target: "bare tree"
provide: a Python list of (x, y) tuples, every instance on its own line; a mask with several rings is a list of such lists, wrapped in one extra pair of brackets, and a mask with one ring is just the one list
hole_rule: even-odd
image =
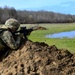
[(75, 22), (75, 15), (74, 15), (66, 14), (68, 15), (57, 13), (46, 11), (41, 11), (43, 10), (39, 11), (33, 11), (19, 10), (14, 9), (16, 8), (10, 7), (12, 8), (5, 6), (4, 8), (0, 8), (0, 23), (5, 23), (5, 21), (9, 18), (13, 18), (17, 19), (20, 23), (68, 23)]

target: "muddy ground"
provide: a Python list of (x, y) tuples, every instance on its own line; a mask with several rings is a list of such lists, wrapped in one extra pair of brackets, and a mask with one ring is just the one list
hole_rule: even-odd
[(55, 45), (51, 46), (49, 46), (46, 44), (42, 42), (41, 43), (37, 42), (33, 42), (28, 40), (28, 41), (25, 42), (24, 45), (21, 46), (21, 48), (15, 51), (13, 51), (10, 53), (9, 53), (7, 57), (2, 59), (2, 61), (0, 61), (0, 75), (75, 75), (75, 54), (72, 54), (67, 50), (58, 49)]

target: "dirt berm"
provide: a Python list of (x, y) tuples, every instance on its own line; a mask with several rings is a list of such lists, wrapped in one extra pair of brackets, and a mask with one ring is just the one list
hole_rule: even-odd
[(4, 59), (0, 62), (0, 75), (75, 75), (75, 55), (70, 53), (68, 50), (57, 49), (57, 47), (55, 45), (51, 46), (49, 46), (46, 44), (42, 42), (41, 43), (37, 42), (33, 42), (28, 40), (19, 50), (13, 51)]

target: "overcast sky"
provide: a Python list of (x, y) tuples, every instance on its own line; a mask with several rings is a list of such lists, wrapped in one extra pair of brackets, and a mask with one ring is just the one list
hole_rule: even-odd
[(9, 7), (13, 7), (18, 10), (20, 9), (21, 10), (30, 10), (34, 11), (43, 10), (56, 12), (60, 13), (69, 14), (74, 14), (75, 16), (75, 0), (0, 0), (0, 7), (3, 7), (8, 6)]

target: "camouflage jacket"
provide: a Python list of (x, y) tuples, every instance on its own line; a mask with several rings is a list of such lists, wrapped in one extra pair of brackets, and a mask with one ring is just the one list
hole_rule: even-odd
[[(0, 33), (0, 38), (4, 42), (4, 44), (2, 42), (0, 42), (0, 47), (2, 48), (3, 47), (4, 48), (4, 46), (8, 46), (10, 49), (18, 49), (18, 47), (20, 46), (21, 39), (19, 35), (17, 35), (16, 37), (12, 35), (12, 33), (9, 30), (3, 31), (2, 33)], [(5, 45), (4, 44), (5, 44)]]

